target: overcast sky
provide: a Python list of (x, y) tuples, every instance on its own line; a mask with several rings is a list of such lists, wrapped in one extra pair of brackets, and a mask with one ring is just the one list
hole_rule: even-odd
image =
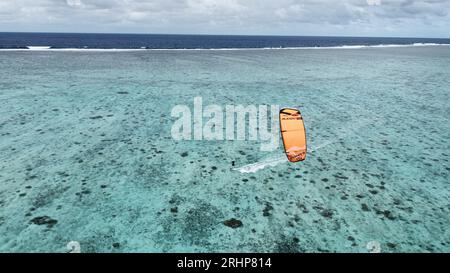
[(298, 35), (402, 36), (417, 37), (443, 37), (450, 38), (450, 0), (279, 0), (0, 0), (0, 31), (80, 32), (160, 33), (239, 34)]

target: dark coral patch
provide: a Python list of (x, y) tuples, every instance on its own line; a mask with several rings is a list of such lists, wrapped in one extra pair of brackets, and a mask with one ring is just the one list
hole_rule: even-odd
[(364, 211), (370, 211), (370, 209), (367, 204), (363, 203), (362, 205), (361, 203), (361, 209)]
[(266, 217), (270, 216), (271, 214), (272, 209), (273, 211), (273, 206), (269, 203), (267, 203), (263, 211), (263, 216)]
[(332, 218), (333, 214), (333, 211), (328, 209), (325, 209), (321, 211), (320, 214), (321, 215), (326, 218)]
[(30, 219), (30, 223), (38, 225), (45, 225), (49, 228), (52, 228), (58, 221), (48, 216), (38, 216), (40, 217), (36, 217), (31, 220)]
[(237, 228), (242, 227), (243, 225), (242, 221), (238, 220), (234, 218), (230, 218), (232, 219), (226, 220), (224, 221), (223, 224), (234, 229)]

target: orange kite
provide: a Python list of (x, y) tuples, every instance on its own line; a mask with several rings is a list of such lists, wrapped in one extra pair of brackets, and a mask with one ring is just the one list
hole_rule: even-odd
[(280, 110), (280, 128), (284, 146), (285, 152), (290, 162), (295, 162), (304, 161), (307, 153), (306, 132), (302, 116), (299, 110), (290, 108), (284, 108)]

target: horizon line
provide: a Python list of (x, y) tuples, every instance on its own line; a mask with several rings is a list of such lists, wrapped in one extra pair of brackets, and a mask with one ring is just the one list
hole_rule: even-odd
[(345, 35), (341, 36), (331, 35), (295, 35), (261, 34), (224, 34), (192, 33), (187, 34), (179, 33), (151, 33), (129, 32), (71, 32), (49, 31), (48, 32), (42, 31), (0, 31), (0, 33), (4, 34), (6, 33), (10, 34), (14, 33), (33, 34), (81, 34), (104, 35), (162, 35), (185, 36), (223, 36), (262, 37), (325, 37), (348, 38), (387, 38), (410, 39), (450, 39), (450, 37), (425, 37), (397, 36), (355, 36)]

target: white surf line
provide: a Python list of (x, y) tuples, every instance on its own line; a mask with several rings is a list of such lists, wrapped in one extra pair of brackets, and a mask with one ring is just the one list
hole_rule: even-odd
[[(274, 167), (280, 164), (287, 163), (289, 162), (285, 154), (277, 156), (268, 158), (258, 162), (242, 166), (242, 167), (232, 169), (241, 173), (255, 173), (267, 167)], [(339, 141), (347, 137), (355, 134), (355, 131), (359, 130), (370, 125), (374, 125), (380, 122), (380, 119), (373, 120), (368, 120), (359, 126), (350, 129), (350, 132), (346, 127), (346, 132), (338, 135), (340, 136), (332, 141), (328, 141), (321, 144), (312, 148), (308, 149), (308, 154), (313, 153), (316, 151), (326, 147)]]
[(313, 50), (336, 49), (355, 49), (378, 48), (405, 47), (426, 47), (437, 46), (441, 47), (446, 46), (450, 46), (450, 44), (442, 43), (443, 44), (435, 43), (413, 43), (411, 44), (389, 44), (367, 45), (349, 45), (314, 47), (285, 47), (241, 48), (149, 48), (145, 47), (137, 48), (54, 48), (47, 46), (28, 46), (25, 48), (0, 48), (0, 52), (3, 51), (40, 51), (63, 52), (110, 52), (155, 51), (244, 51), (267, 50)]

